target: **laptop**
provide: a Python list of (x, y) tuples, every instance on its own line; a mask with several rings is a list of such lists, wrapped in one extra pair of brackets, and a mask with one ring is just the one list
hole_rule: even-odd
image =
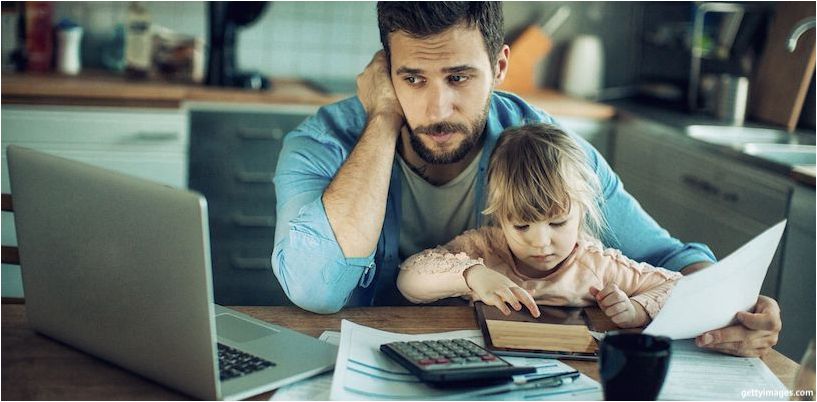
[(332, 369), (338, 348), (295, 331), (267, 323), (213, 303), (213, 297), (206, 200), (201, 195), (10, 144), (7, 151), (27, 316), (31, 329), (189, 395), (204, 399), (243, 399)]

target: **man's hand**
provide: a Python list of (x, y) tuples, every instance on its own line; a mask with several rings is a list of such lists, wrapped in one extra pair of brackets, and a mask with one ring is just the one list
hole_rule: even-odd
[(777, 342), (779, 333), (782, 328), (779, 306), (775, 300), (761, 295), (758, 299), (753, 313), (739, 311), (736, 316), (740, 324), (735, 325), (707, 332), (696, 338), (696, 344), (701, 347), (737, 356), (760, 357), (766, 355)]
[(525, 290), (505, 276), (482, 265), (476, 265), (467, 269), (463, 272), (467, 285), (476, 293), (477, 297), (485, 303), (497, 307), (503, 314), (508, 315), (511, 313), (506, 303), (510, 305), (517, 311), (521, 311), (521, 304), (525, 305), (533, 317), (539, 317), (540, 312), (532, 296)]
[(381, 50), (376, 53), (371, 61), (364, 70), (357, 77), (357, 94), (359, 99), (363, 105), (369, 119), (371, 119), (376, 116), (380, 116), (390, 119), (394, 124), (398, 126), (402, 125), (405, 118), (404, 113), (396, 95), (390, 75), (389, 63), (384, 51)]
[(648, 317), (647, 313), (641, 305), (633, 301), (615, 284), (609, 284), (600, 290), (594, 287), (590, 287), (590, 293), (596, 300), (601, 310), (618, 326), (622, 328), (631, 328), (640, 327), (647, 323)]

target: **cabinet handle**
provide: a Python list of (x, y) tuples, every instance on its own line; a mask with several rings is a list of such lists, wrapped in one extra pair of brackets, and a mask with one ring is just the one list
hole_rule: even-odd
[(168, 141), (177, 140), (181, 135), (177, 132), (159, 132), (141, 131), (136, 133), (135, 137), (137, 140), (150, 141)]
[(247, 215), (238, 213), (233, 216), (233, 221), (236, 225), (244, 227), (259, 227), (274, 228), (276, 222), (275, 216), (264, 215), (254, 216)]
[(272, 184), (273, 182), (274, 174), (270, 172), (251, 172), (241, 171), (235, 174), (235, 179), (241, 183), (258, 184)]
[(271, 269), (271, 262), (269, 258), (252, 258), (244, 257), (232, 256), (231, 260), (231, 264), (235, 269), (246, 270), (267, 270)]
[(688, 186), (699, 191), (712, 195), (717, 195), (721, 193), (721, 190), (716, 186), (705, 180), (696, 177), (691, 175), (682, 175), (682, 182)]
[(244, 128), (238, 128), (237, 131), (237, 135), (240, 139), (249, 140), (281, 140), (284, 133), (282, 129), (278, 128), (266, 129)]

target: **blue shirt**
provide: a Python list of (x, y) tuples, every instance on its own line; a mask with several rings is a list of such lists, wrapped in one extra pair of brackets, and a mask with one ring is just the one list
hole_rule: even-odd
[[(318, 313), (335, 313), (345, 306), (368, 306), (388, 303), (400, 297), (395, 283), (400, 261), (398, 249), (400, 228), (401, 173), (397, 161), (393, 165), (383, 226), (376, 249), (371, 255), (361, 258), (346, 258), (333, 234), (322, 201), (322, 194), (354, 147), (366, 124), (366, 112), (356, 96), (324, 107), (285, 137), (274, 179), (277, 202), (277, 220), (272, 264), (274, 272), (287, 296), (301, 308)], [(623, 188), (620, 180), (600, 154), (587, 141), (571, 133), (585, 151), (592, 169), (598, 175), (605, 200), (602, 210), (610, 228), (603, 241), (606, 245), (620, 249), (629, 258), (676, 271), (695, 262), (716, 260), (707, 246), (697, 243), (682, 243), (657, 224)], [(484, 135), (484, 151), (479, 162), (474, 212), (478, 226), (484, 225), (485, 185), (489, 157), (501, 132), (506, 128), (532, 122), (559, 124), (553, 118), (528, 104), (512, 93), (493, 92)]]

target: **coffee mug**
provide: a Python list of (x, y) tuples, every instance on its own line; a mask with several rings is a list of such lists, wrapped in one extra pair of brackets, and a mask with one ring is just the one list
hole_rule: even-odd
[(671, 352), (671, 340), (666, 337), (654, 336), (637, 333), (609, 332), (600, 344), (599, 361), (600, 376), (605, 400), (656, 400), (659, 394), (669, 367)]

